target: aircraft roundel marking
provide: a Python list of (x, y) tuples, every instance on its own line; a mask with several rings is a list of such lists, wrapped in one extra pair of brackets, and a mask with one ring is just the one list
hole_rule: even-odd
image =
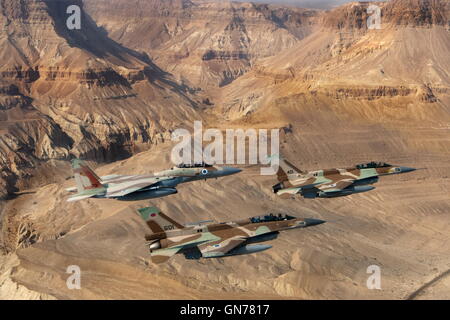
[(152, 213), (151, 216), (151, 217), (155, 217), (156, 215), (156, 213)]
[(204, 175), (208, 174), (208, 170), (206, 169), (202, 169), (201, 173)]

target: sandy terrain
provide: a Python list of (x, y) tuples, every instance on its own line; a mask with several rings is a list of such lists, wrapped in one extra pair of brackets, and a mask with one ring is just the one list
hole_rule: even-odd
[[(34, 193), (24, 194), (8, 202), (6, 211), (15, 209), (18, 216), (29, 218), (40, 235), (40, 243), (15, 251), (20, 264), (10, 271), (12, 281), (31, 290), (59, 298), (149, 298), (285, 298), (360, 299), (448, 298), (448, 271), (450, 267), (450, 249), (445, 244), (449, 242), (450, 166), (446, 160), (448, 156), (414, 151), (401, 146), (424, 143), (428, 132), (420, 129), (415, 137), (408, 130), (408, 138), (397, 137), (394, 141), (385, 140), (386, 147), (381, 154), (377, 145), (388, 136), (389, 130), (365, 131), (359, 128), (358, 136), (372, 135), (371, 143), (358, 143), (358, 153), (332, 152), (324, 151), (315, 144), (306, 144), (312, 134), (300, 136), (288, 135), (286, 140), (297, 141), (290, 145), (291, 154), (297, 154), (302, 161), (292, 160), (301, 167), (309, 169), (357, 163), (364, 159), (379, 159), (425, 169), (399, 176), (385, 177), (376, 185), (377, 189), (371, 192), (344, 198), (308, 200), (300, 199), (280, 199), (270, 192), (274, 177), (260, 177), (258, 168), (249, 167), (238, 175), (211, 182), (198, 182), (180, 186), (179, 194), (150, 201), (182, 223), (204, 220), (228, 221), (272, 211), (323, 219), (329, 222), (315, 228), (284, 233), (273, 243), (274, 249), (254, 255), (213, 260), (188, 261), (179, 255), (165, 265), (157, 266), (152, 264), (143, 242), (145, 227), (132, 210), (127, 207), (129, 203), (94, 199), (75, 204), (66, 204), (63, 188), (71, 185), (69, 180), (62, 187), (55, 184), (45, 186)], [(150, 168), (159, 169), (163, 167), (160, 155), (168, 155), (168, 147), (141, 153), (129, 159), (99, 168), (99, 173), (144, 173)], [(68, 290), (65, 283), (68, 276), (65, 272), (68, 265), (79, 265), (82, 271), (82, 290)], [(382, 290), (368, 290), (366, 268), (371, 265), (380, 265), (382, 274)], [(320, 138), (343, 150), (355, 145), (344, 138), (347, 132), (323, 133)], [(11, 296), (20, 290), (14, 287), (2, 286)], [(14, 254), (6, 260), (17, 260)], [(318, 156), (313, 156), (313, 148)]]

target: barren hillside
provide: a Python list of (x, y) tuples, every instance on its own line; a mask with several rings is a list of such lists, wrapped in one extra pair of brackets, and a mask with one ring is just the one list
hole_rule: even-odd
[(282, 50), (293, 47), (298, 41), (311, 33), (315, 26), (316, 11), (296, 8), (286, 8), (268, 5), (225, 1), (215, 2), (182, 0), (172, 1), (147, 1), (137, 0), (124, 2), (120, 0), (108, 1), (88, 1), (85, 8), (108, 33), (113, 39), (130, 48), (148, 53), (161, 67), (177, 76), (180, 80), (193, 86), (214, 91), (217, 87), (226, 85), (247, 72), (258, 59), (274, 55)]
[[(370, 104), (375, 105), (365, 112), (367, 116), (373, 116), (371, 121), (403, 119), (426, 120), (447, 123), (450, 88), (449, 68), (450, 60), (448, 53), (450, 48), (448, 3), (444, 1), (430, 1), (433, 5), (433, 15), (429, 16), (422, 12), (422, 8), (413, 0), (407, 11), (409, 16), (419, 17), (417, 21), (403, 17), (401, 7), (407, 6), (404, 1), (395, 1), (383, 5), (382, 30), (368, 30), (364, 22), (367, 18), (366, 9), (368, 4), (351, 3), (322, 15), (322, 27), (301, 41), (294, 47), (261, 62), (250, 72), (233, 83), (222, 91), (222, 105), (231, 118), (240, 118), (256, 111), (262, 114), (271, 114), (270, 108), (277, 106), (278, 101), (289, 101), (303, 105), (297, 98), (301, 97), (308, 102), (327, 99), (326, 103), (331, 106), (349, 102), (355, 112), (359, 104)], [(376, 112), (379, 108), (393, 106), (400, 112)], [(400, 105), (407, 109), (399, 110)]]
[[(190, 119), (202, 118), (197, 112), (203, 105), (193, 98), (191, 89), (176, 83), (172, 77), (158, 67), (146, 56), (123, 46), (110, 39), (83, 10), (82, 30), (68, 30), (65, 24), (68, 1), (0, 1), (0, 22), (5, 25), (0, 34), (0, 113), (0, 166), (2, 170), (1, 184), (9, 191), (20, 185), (23, 179), (36, 172), (33, 168), (50, 160), (68, 159), (70, 154), (98, 160), (110, 160), (128, 156), (141, 148), (162, 141), (168, 137), (167, 128)], [(73, 2), (69, 4), (78, 4), (82, 9), (82, 2)]]

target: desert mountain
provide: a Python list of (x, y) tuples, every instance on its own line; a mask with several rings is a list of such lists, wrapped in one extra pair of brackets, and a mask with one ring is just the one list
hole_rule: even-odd
[(223, 1), (216, 2), (179, 0), (166, 1), (154, 0), (149, 1), (139, 0), (128, 1), (114, 0), (89, 1), (85, 1), (86, 9), (99, 24), (107, 30), (110, 37), (125, 46), (150, 55), (159, 66), (175, 75), (182, 81), (204, 89), (211, 87), (224, 86), (248, 71), (259, 58), (271, 56), (285, 49), (293, 47), (298, 41), (310, 34), (314, 26), (315, 11), (296, 8), (286, 8), (269, 5)]
[(66, 10), (69, 5), (76, 4), (83, 8), (81, 1), (27, 1), (2, 1), (0, 20), (4, 27), (0, 35), (1, 114), (0, 123), (0, 162), (3, 186), (10, 191), (14, 188), (14, 181), (27, 176), (30, 169), (48, 160), (67, 159), (70, 154), (87, 158), (111, 160), (110, 154), (114, 154), (114, 158), (131, 154), (144, 145), (155, 144), (164, 140), (168, 134), (167, 128), (191, 118), (202, 118), (196, 113), (201, 104), (192, 98), (190, 89), (175, 82), (173, 78), (154, 64), (146, 55), (138, 53), (115, 42), (82, 10), (82, 24), (80, 30), (69, 30), (66, 26)]
[[(382, 8), (382, 30), (367, 30), (367, 3), (350, 3), (322, 15), (321, 28), (304, 39), (294, 47), (261, 62), (248, 74), (226, 88), (223, 92), (225, 108), (233, 113), (232, 117), (239, 117), (264, 107), (273, 105), (273, 100), (301, 94), (312, 97), (317, 97), (323, 94), (339, 103), (349, 99), (357, 102), (381, 100), (390, 101), (397, 105), (413, 103), (417, 105), (415, 112), (402, 112), (400, 117), (409, 117), (418, 119), (441, 120), (448, 118), (449, 89), (450, 40), (448, 26), (449, 16), (448, 1), (394, 1), (387, 3), (379, 3)], [(421, 106), (429, 111), (429, 118)], [(439, 105), (439, 108), (427, 108), (433, 106)], [(443, 112), (439, 117), (436, 112)]]

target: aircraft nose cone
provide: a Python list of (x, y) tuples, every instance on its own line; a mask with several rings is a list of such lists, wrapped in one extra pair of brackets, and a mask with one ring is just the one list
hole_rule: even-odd
[(226, 175), (231, 175), (236, 174), (242, 171), (241, 169), (237, 168), (228, 167), (224, 167), (223, 170), (223, 174)]
[(417, 169), (409, 167), (405, 167), (404, 166), (400, 167), (402, 173), (412, 172), (417, 170)]
[(306, 227), (308, 227), (318, 225), (325, 223), (326, 221), (321, 220), (319, 219), (307, 218), (305, 219)]

